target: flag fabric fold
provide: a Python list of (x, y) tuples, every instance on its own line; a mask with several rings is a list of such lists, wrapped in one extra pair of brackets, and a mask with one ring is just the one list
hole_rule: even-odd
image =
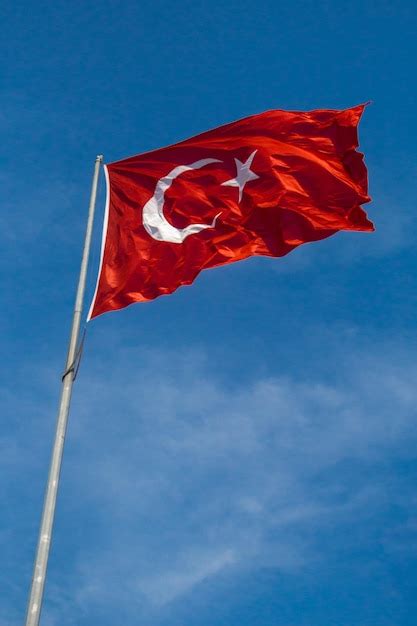
[(367, 173), (362, 154), (356, 150), (358, 143), (357, 129), (364, 105), (344, 110), (318, 110), (307, 112), (267, 111), (209, 131), (173, 145), (106, 165), (107, 196), (100, 266), (96, 289), (88, 318), (138, 302), (148, 301), (164, 294), (170, 294), (180, 286), (192, 283), (201, 270), (218, 266), (255, 255), (282, 256), (301, 244), (323, 239), (341, 230), (356, 231), (372, 231), (373, 227), (361, 205), (368, 202)]

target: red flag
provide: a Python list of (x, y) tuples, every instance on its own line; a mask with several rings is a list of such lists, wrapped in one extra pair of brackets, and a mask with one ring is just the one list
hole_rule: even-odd
[(357, 128), (364, 105), (345, 110), (318, 110), (306, 112), (269, 111), (231, 123), (170, 146), (106, 165), (107, 197), (100, 268), (97, 286), (89, 314), (89, 319), (107, 311), (123, 308), (134, 302), (147, 301), (174, 291), (180, 286), (192, 283), (201, 270), (243, 259), (253, 255), (282, 256), (301, 244), (325, 238), (341, 230), (373, 231), (373, 225), (360, 205), (370, 200), (367, 191), (367, 173), (362, 154), (358, 152)]

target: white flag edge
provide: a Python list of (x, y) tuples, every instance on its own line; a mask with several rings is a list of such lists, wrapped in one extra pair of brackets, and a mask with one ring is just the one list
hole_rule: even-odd
[(109, 212), (110, 192), (110, 183), (107, 165), (103, 164), (103, 168), (105, 176), (106, 186), (106, 195), (104, 216), (103, 220), (102, 235), (101, 247), (100, 260), (95, 290), (90, 307), (86, 320), (88, 323), (91, 319), (91, 317), (94, 307), (98, 291), (104, 256), (105, 245), (107, 237), (108, 225)]

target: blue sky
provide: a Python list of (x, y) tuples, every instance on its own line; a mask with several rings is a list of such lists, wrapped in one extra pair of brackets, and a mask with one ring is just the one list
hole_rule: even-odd
[[(415, 623), (417, 567), (416, 429), (417, 375), (415, 208), (417, 164), (415, 152), (415, 5), (411, 2), (180, 2), (12, 2), (2, 9), (1, 151), (2, 247), (1, 333), (4, 352), (1, 367), (0, 495), (0, 626), (22, 625), (31, 574), (81, 250), (94, 158), (100, 152), (108, 162), (170, 143), (246, 115), (269, 109), (345, 108), (372, 99), (361, 123), (360, 137), (369, 170), (372, 201), (366, 208), (377, 227), (376, 233), (341, 233), (329, 240), (301, 247), (283, 259), (258, 258), (202, 273), (192, 287), (181, 289), (171, 296), (103, 316), (89, 324), (85, 354), (74, 393), (42, 622), (42, 626), (235, 626), (407, 626)], [(101, 181), (86, 308), (94, 290), (104, 202), (104, 185)]]

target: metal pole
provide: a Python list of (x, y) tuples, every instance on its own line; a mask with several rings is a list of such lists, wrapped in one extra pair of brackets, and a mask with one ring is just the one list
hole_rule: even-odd
[(84, 296), (93, 225), (99, 173), (103, 158), (101, 155), (96, 158), (93, 177), (83, 252), (77, 291), (65, 370), (62, 380), (62, 388), (55, 436), (48, 479), (33, 575), (26, 618), (25, 626), (38, 626), (42, 607), (43, 594), (53, 527), (54, 518), (59, 481), (65, 437), (75, 369), (75, 361), (77, 361), (77, 350)]

